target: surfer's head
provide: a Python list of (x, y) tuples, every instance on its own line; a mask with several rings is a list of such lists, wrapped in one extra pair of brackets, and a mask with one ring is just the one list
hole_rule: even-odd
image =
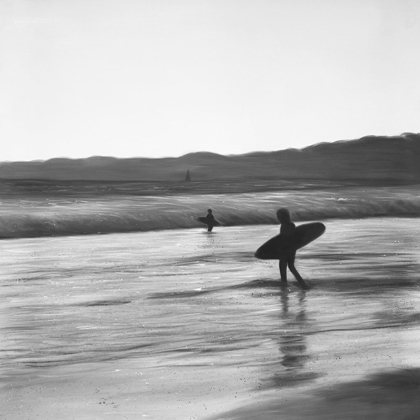
[(280, 223), (289, 222), (290, 222), (290, 214), (287, 208), (282, 208), (277, 211), (277, 217), (280, 222)]
[(212, 210), (210, 209), (208, 209), (208, 213), (212, 213)]

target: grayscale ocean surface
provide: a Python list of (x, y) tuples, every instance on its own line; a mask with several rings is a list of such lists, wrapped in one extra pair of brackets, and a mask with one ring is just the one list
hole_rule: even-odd
[[(420, 208), (419, 189), (415, 187), (363, 188), (359, 187), (216, 194), (178, 194), (152, 195), (104, 194), (91, 198), (67, 193), (6, 194), (0, 205), (1, 237), (0, 246), (0, 417), (9, 420), (38, 419), (271, 419), (380, 419), (415, 420), (419, 414), (420, 364), (420, 223), (415, 216)], [(312, 287), (309, 291), (300, 290), (290, 273), (288, 286), (280, 287), (277, 261), (259, 261), (252, 256), (257, 247), (279, 232), (274, 217), (278, 207), (289, 207), (295, 220), (321, 221), (328, 227), (324, 235), (297, 253), (296, 267)], [(224, 225), (209, 233), (194, 219), (205, 214), (209, 206)], [(97, 232), (116, 232), (105, 235), (76, 235)]]
[(275, 213), (279, 207), (290, 207), (293, 220), (298, 221), (337, 218), (345, 219), (384, 216), (416, 216), (420, 214), (420, 189), (418, 185), (385, 187), (377, 186), (364, 186), (306, 183), (294, 187), (290, 182), (267, 182), (241, 184), (217, 183), (212, 184), (190, 183), (100, 183), (36, 181), (0, 181), (0, 238), (16, 238), (144, 231), (199, 227), (200, 223), (196, 219), (207, 214), (207, 208), (211, 207), (217, 219), (225, 226), (268, 224), (277, 224)]

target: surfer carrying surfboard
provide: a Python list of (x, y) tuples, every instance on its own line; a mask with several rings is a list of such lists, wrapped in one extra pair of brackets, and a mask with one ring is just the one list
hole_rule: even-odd
[(300, 275), (295, 266), (295, 257), (297, 249), (294, 245), (293, 237), (295, 232), (296, 226), (291, 220), (289, 211), (286, 208), (282, 208), (277, 211), (277, 218), (281, 224), (280, 229), (280, 237), (284, 237), (284, 242), (280, 248), (279, 259), (279, 265), (281, 280), (283, 282), (287, 282), (287, 266), (301, 286), (306, 288), (307, 284)]
[(211, 232), (214, 226), (214, 221), (215, 219), (212, 213), (212, 210), (210, 209), (208, 209), (208, 215), (207, 213), (206, 218), (208, 226), (208, 231)]
[(277, 211), (277, 217), (281, 224), (280, 230), (280, 234), (270, 239), (257, 249), (254, 255), (256, 258), (264, 260), (279, 260), (279, 265), (281, 281), (287, 284), (287, 266), (303, 288), (308, 288), (308, 286), (297, 271), (294, 264), (296, 252), (299, 249), (307, 245), (319, 237), (325, 232), (326, 228), (324, 224), (320, 222), (315, 222), (303, 224), (297, 227), (291, 221), (289, 212), (286, 208), (282, 208)]
[(214, 217), (211, 209), (208, 209), (208, 214), (204, 217), (198, 217), (197, 220), (207, 225), (208, 229), (208, 230), (206, 231), (211, 232), (214, 226), (220, 226), (220, 224)]

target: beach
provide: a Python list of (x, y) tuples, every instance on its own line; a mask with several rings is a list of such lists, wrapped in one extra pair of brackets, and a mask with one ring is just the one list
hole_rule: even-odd
[(420, 1), (304, 1), (86, 0), (0, 0), (0, 137), (2, 141), (0, 168), (0, 420), (420, 420), (420, 55)]
[(94, 235), (4, 240), (0, 242), (1, 286), (1, 416), (7, 420), (36, 419), (247, 419), (372, 418), (415, 419), (419, 408), (418, 395), (420, 380), (419, 284), (420, 228), (415, 217), (377, 217), (361, 219), (324, 219), (327, 230), (323, 236), (298, 252), (296, 267), (312, 288), (308, 291), (300, 290), (291, 276), (287, 287), (280, 287), (277, 261), (261, 261), (252, 257), (256, 247), (278, 233), (278, 225), (264, 225), (221, 227), (209, 234), (202, 228)]

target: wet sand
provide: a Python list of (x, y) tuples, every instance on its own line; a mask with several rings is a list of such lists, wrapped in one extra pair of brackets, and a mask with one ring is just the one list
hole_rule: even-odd
[(419, 226), (416, 218), (378, 219), (326, 221), (327, 233), (298, 253), (297, 268), (312, 287), (309, 291), (300, 290), (291, 277), (287, 287), (280, 287), (277, 263), (253, 259), (255, 248), (277, 232), (277, 226), (257, 226), (220, 228), (211, 234), (199, 229), (73, 237), (9, 240), (0, 242), (0, 267), (1, 396), (0, 417), (7, 419), (208, 419), (402, 419), (418, 419), (420, 380), (420, 337)]

